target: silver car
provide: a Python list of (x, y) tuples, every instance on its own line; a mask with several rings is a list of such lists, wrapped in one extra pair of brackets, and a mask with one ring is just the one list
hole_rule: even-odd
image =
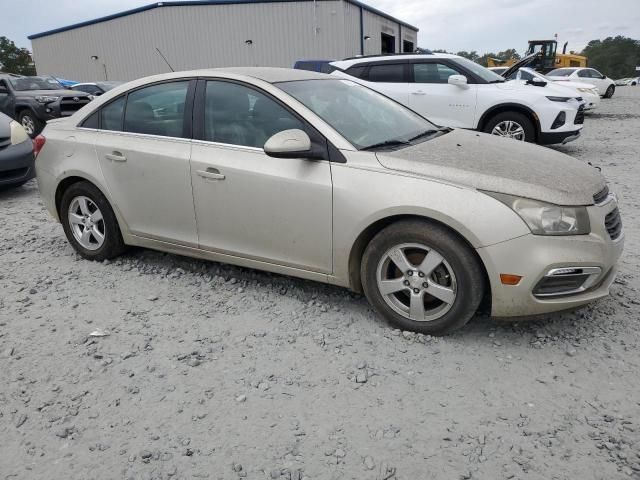
[(440, 128), (395, 101), (353, 82), (314, 72), (272, 68), (236, 68), (163, 74), (134, 81), (109, 91), (70, 117), (50, 122), (43, 133), (46, 139), (35, 163), (43, 201), (52, 215), (61, 222), (69, 242), (83, 258), (99, 261), (117, 256), (132, 245), (295, 276), (363, 291), (378, 312), (399, 328), (431, 334), (445, 334), (469, 322), (483, 302), (495, 317), (527, 316), (577, 307), (607, 295), (623, 248), (623, 232), (615, 195), (608, 191), (605, 180), (595, 168), (553, 150), (474, 132)]

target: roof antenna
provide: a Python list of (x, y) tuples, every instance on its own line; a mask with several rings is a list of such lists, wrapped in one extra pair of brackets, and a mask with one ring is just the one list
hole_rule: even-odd
[(159, 49), (158, 47), (155, 47), (156, 50), (161, 57), (168, 66), (172, 72), (176, 72), (163, 54)]

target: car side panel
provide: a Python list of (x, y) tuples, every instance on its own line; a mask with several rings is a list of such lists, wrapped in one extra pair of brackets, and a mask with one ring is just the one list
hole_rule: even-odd
[[(415, 215), (440, 221), (460, 234), (475, 248), (493, 244), (528, 234), (529, 230), (516, 214), (496, 200), (473, 189), (388, 170), (372, 164), (370, 154), (365, 152), (343, 152), (347, 158), (347, 164), (332, 164), (333, 191), (334, 251), (334, 282), (340, 285), (349, 286), (349, 258), (356, 239), (366, 228), (380, 220), (398, 215)], [(393, 190), (388, 187), (392, 181), (394, 185)]]

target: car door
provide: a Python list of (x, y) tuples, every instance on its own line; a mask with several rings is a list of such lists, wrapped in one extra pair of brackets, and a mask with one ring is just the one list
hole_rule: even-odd
[(100, 110), (99, 127), (95, 142), (97, 155), (105, 180), (117, 209), (133, 234), (158, 240), (197, 247), (197, 233), (190, 176), (191, 134), (191, 106), (196, 81), (182, 80), (155, 84), (131, 91), (109, 103)]
[(365, 79), (369, 87), (386, 95), (405, 105), (409, 106), (408, 83), (408, 62), (386, 62), (377, 64), (373, 64), (363, 71), (363, 79)]
[(596, 85), (601, 95), (604, 95), (609, 85), (609, 81), (598, 71), (594, 69), (588, 69), (591, 78), (591, 82)]
[[(591, 74), (591, 69), (582, 69), (571, 75), (571, 80), (579, 82), (586, 83), (598, 88), (599, 92), (602, 87)], [(599, 93), (601, 94), (604, 92)]]
[[(203, 108), (195, 113), (195, 136), (191, 160), (191, 173), (200, 248), (230, 255), (323, 273), (332, 273), (332, 187), (330, 163), (325, 160), (312, 160), (296, 158), (275, 158), (267, 156), (262, 148), (267, 138), (280, 131), (296, 128), (307, 130), (313, 140), (315, 135), (303, 121), (282, 104), (264, 92), (246, 84), (223, 80), (204, 80), (199, 83), (196, 105)], [(326, 148), (326, 140), (320, 139), (316, 143)]]
[(477, 84), (471, 83), (462, 86), (449, 84), (448, 80), (451, 75), (463, 75), (452, 66), (440, 61), (423, 61), (411, 64), (411, 82), (409, 92), (409, 107), (438, 125), (462, 128), (474, 128), (477, 102)]

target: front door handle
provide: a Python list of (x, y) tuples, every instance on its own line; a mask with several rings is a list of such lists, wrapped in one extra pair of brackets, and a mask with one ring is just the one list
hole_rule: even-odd
[(207, 179), (218, 180), (223, 180), (226, 178), (224, 174), (221, 174), (217, 168), (210, 167), (205, 170), (198, 170), (197, 173), (200, 176)]
[(110, 154), (105, 154), (105, 158), (112, 161), (122, 162), (126, 162), (127, 159), (125, 155), (118, 151), (114, 151)]
[(426, 92), (419, 90), (417, 91), (411, 92), (412, 95), (425, 95), (426, 93)]

